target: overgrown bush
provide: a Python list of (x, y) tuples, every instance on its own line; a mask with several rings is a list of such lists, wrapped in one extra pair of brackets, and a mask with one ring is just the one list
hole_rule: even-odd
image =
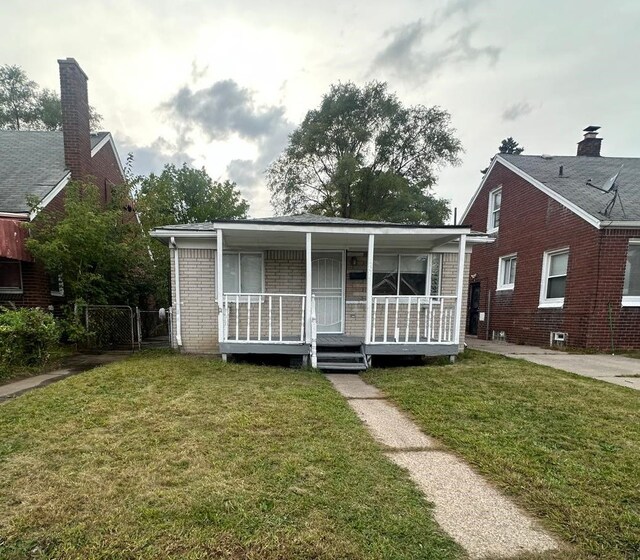
[(45, 365), (51, 357), (51, 352), (57, 347), (60, 336), (60, 331), (54, 319), (50, 314), (39, 309), (33, 309), (23, 308), (15, 310), (0, 308), (0, 369), (23, 367), (37, 367)]

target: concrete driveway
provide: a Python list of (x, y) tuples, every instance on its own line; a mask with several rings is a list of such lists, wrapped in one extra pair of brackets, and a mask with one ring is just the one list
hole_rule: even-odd
[(469, 337), (466, 341), (469, 348), (503, 355), (509, 357), (523, 359), (528, 361), (600, 380), (622, 386), (640, 390), (640, 360), (621, 356), (604, 354), (570, 354), (565, 352), (548, 349), (501, 342), (487, 341)]

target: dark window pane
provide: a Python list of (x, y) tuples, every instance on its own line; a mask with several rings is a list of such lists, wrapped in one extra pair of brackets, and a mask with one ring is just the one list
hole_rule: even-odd
[(13, 291), (18, 291), (22, 289), (20, 261), (4, 260), (0, 260), (0, 290)]
[(384, 273), (386, 272), (374, 272), (373, 277), (373, 295), (397, 295), (397, 281), (398, 276), (396, 272)]
[(566, 276), (561, 277), (549, 278), (547, 288), (547, 298), (563, 298), (565, 294)]
[(412, 273), (402, 272), (400, 279), (400, 295), (424, 295), (426, 287), (426, 276), (424, 272), (420, 273)]

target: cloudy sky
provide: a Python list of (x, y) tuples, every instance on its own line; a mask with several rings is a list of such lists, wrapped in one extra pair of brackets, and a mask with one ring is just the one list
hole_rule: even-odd
[(39, 85), (58, 89), (57, 58), (75, 57), (88, 75), (90, 101), (103, 116), (103, 127), (113, 132), (122, 155), (134, 152), (136, 172), (158, 171), (168, 162), (205, 166), (212, 178), (235, 180), (251, 204), (252, 217), (272, 214), (262, 172), (286, 145), (288, 135), (310, 109), (316, 107), (331, 83), (350, 80), (362, 85), (372, 79), (384, 80), (405, 104), (439, 105), (448, 110), (465, 149), (462, 166), (442, 170), (435, 194), (449, 199), (461, 214), (502, 138), (513, 135), (529, 153), (573, 154), (584, 125), (602, 125), (603, 155), (640, 157), (640, 1), (542, 0), (535, 2), (499, 2), (495, 0), (393, 0), (310, 1), (306, 0), (134, 0), (74, 1), (26, 0), (0, 3), (0, 20), (5, 23), (0, 41), (0, 64), (20, 64)]

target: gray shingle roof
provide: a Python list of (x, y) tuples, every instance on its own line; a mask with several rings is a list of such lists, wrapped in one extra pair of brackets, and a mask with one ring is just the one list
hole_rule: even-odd
[[(514, 165), (535, 179), (600, 221), (640, 221), (640, 158), (591, 157), (583, 156), (556, 156), (512, 155), (498, 154), (501, 158)], [(604, 216), (602, 213), (613, 195), (600, 192), (586, 185), (588, 179), (598, 186), (603, 185), (620, 170), (620, 166), (624, 166), (617, 181), (620, 197), (625, 213), (619, 203), (616, 203), (609, 216)], [(563, 176), (559, 175), (559, 167), (563, 166)]]
[[(463, 226), (430, 226), (422, 224), (406, 224), (376, 221), (369, 221), (336, 217), (331, 217), (309, 214), (300, 214), (291, 216), (278, 216), (262, 218), (230, 220), (217, 220), (218, 223), (227, 223), (231, 222), (253, 224), (269, 223), (282, 224), (326, 225), (369, 226), (414, 227), (445, 227), (465, 227)], [(158, 230), (166, 229), (171, 230), (200, 231), (209, 231), (215, 229), (214, 224), (210, 222), (199, 223), (170, 225), (154, 228)]]
[[(57, 184), (61, 181), (68, 172), (65, 165), (63, 139), (62, 131), (22, 131), (0, 130), (0, 212), (27, 212), (31, 209), (27, 203), (27, 197), (31, 195), (42, 199)], [(108, 133), (101, 132), (91, 135), (91, 147), (95, 147)]]

